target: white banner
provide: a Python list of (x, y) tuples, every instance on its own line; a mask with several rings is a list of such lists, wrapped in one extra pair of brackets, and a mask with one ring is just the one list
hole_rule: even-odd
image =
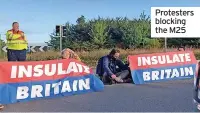
[(151, 37), (154, 38), (162, 38), (166, 37), (175, 38), (200, 38), (200, 7), (151, 7)]

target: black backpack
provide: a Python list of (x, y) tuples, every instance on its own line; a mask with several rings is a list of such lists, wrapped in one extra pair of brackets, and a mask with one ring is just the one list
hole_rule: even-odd
[(96, 74), (101, 78), (103, 75), (104, 70), (103, 69), (103, 58), (105, 57), (101, 57), (98, 61), (98, 63), (96, 69)]
[(109, 77), (107, 78), (108, 77), (103, 77), (103, 71), (104, 73), (103, 64), (103, 60), (104, 56), (102, 57), (98, 60), (98, 63), (96, 69), (96, 74), (99, 76), (101, 81), (105, 84), (107, 84), (112, 85), (110, 84), (115, 84), (116, 82)]

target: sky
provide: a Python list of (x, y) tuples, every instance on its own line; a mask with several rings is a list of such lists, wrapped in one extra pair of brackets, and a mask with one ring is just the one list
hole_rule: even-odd
[(99, 16), (102, 17), (119, 17), (138, 18), (141, 13), (144, 11), (146, 12), (144, 13), (150, 15), (151, 7), (200, 7), (200, 0), (1, 0), (0, 7), (0, 34), (2, 34), (2, 37), (5, 41), (5, 35), (6, 31), (12, 28), (12, 22), (16, 21), (19, 22), (20, 28), (26, 35), (29, 43), (43, 43), (50, 40), (50, 34), (55, 30), (55, 25), (60, 24), (64, 24), (67, 22), (74, 24), (76, 23), (76, 19), (82, 15), (85, 15), (86, 20), (96, 18)]

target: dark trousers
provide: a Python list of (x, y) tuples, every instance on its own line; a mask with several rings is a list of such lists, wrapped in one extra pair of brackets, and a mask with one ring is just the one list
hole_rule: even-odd
[(7, 49), (7, 55), (8, 61), (26, 61), (26, 50), (13, 50)]
[(126, 70), (116, 73), (116, 76), (121, 78), (122, 79), (127, 79), (128, 78), (130, 73), (129, 74), (129, 70)]
[[(131, 80), (131, 75), (129, 70), (125, 70), (120, 72), (119, 72), (115, 74), (116, 76), (121, 78), (121, 79), (125, 80), (130, 78)], [(102, 80), (104, 83), (109, 84), (113, 84), (114, 82), (110, 76), (104, 75), (103, 74)]]

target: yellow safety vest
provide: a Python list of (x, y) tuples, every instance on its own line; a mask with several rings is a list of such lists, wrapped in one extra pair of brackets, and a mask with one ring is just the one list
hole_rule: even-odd
[(27, 40), (25, 36), (23, 31), (14, 32), (14, 30), (8, 30), (6, 34), (7, 43), (7, 47), (8, 49), (17, 50), (22, 50), (27, 49), (28, 45)]

